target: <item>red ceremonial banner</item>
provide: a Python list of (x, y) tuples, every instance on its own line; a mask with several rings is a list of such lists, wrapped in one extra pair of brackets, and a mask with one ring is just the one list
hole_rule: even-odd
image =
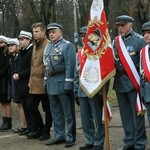
[(87, 32), (85, 38), (84, 46), (84, 50), (80, 58), (80, 84), (82, 88), (87, 95), (90, 98), (94, 96), (101, 88), (111, 77), (115, 75), (115, 70), (113, 54), (111, 46), (111, 41), (108, 28), (103, 2), (102, 0), (93, 0), (93, 3), (92, 3), (90, 15), (87, 28)]

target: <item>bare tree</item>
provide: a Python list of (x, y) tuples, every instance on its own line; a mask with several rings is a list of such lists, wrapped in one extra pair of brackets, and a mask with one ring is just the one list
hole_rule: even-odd
[(81, 19), (80, 17), (78, 21), (80, 23), (77, 25), (81, 26), (79, 27), (87, 25), (90, 12), (90, 8), (92, 3), (92, 0), (78, 0), (79, 6), (79, 11)]
[[(21, 29), (30, 31), (33, 23), (41, 21), (46, 25), (52, 22), (57, 22), (62, 24), (64, 28), (64, 34), (69, 40), (73, 40), (73, 32), (78, 31), (81, 26), (87, 25), (90, 12), (90, 8), (91, 6), (92, 0), (0, 0), (0, 13), (1, 17), (0, 26), (0, 30), (1, 34), (4, 34), (8, 36), (17, 36)], [(130, 15), (134, 18), (136, 23), (134, 26), (135, 30), (140, 32), (141, 26), (146, 21), (150, 20), (150, 0), (104, 0), (104, 4), (107, 20), (109, 23), (109, 28), (111, 32), (112, 37), (116, 36), (116, 31), (115, 20), (117, 16), (125, 14)], [(76, 1), (76, 5), (74, 5), (74, 1)]]
[(37, 23), (38, 22), (42, 22), (46, 24), (46, 25), (50, 22), (55, 20), (55, 6), (56, 0), (27, 0), (30, 5), (30, 6), (32, 10), (33, 15)]
[(148, 11), (149, 13), (150, 11), (150, 1), (148, 0), (142, 0), (144, 1), (138, 0), (132, 0), (130, 3), (130, 7), (131, 5), (129, 12), (130, 15), (134, 17), (132, 18), (134, 18), (136, 23), (135, 28), (136, 30), (140, 32), (141, 31), (141, 27), (144, 22), (148, 21), (149, 18), (150, 20), (149, 15)]
[(19, 23), (17, 13), (17, 6), (19, 5), (16, 5), (16, 1), (18, 0), (10, 0), (12, 1), (6, 0), (2, 0), (0, 1), (0, 5), (2, 12), (2, 28), (1, 33), (7, 36), (16, 36), (18, 34), (19, 28)]

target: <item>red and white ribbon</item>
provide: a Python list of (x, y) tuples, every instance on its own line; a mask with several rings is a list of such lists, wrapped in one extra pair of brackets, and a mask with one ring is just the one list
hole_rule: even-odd
[(142, 101), (141, 101), (139, 93), (140, 89), (140, 77), (131, 58), (129, 55), (129, 54), (122, 39), (120, 35), (116, 37), (116, 40), (118, 52), (119, 58), (124, 67), (127, 74), (135, 88), (137, 92), (137, 98), (136, 109), (138, 113), (139, 114), (143, 114), (143, 111), (145, 111), (145, 107)]
[(150, 82), (150, 65), (149, 52), (149, 45), (146, 46), (141, 50), (142, 64), (143, 69), (147, 80)]

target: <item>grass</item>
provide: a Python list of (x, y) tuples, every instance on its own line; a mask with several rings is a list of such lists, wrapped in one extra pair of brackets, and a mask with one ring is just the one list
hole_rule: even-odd
[(118, 106), (118, 104), (115, 91), (111, 88), (110, 87), (108, 94), (109, 101), (111, 106)]
[(114, 78), (111, 78), (110, 81), (109, 90), (108, 95), (109, 101), (111, 106), (118, 106), (118, 104), (115, 91), (113, 89)]

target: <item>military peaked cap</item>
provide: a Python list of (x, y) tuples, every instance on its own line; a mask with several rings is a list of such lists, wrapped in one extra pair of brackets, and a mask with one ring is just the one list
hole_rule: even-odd
[(81, 27), (79, 31), (79, 34), (86, 34), (87, 28), (87, 26), (83, 26), (85, 27)]
[(142, 27), (142, 31), (150, 31), (150, 22), (147, 22), (143, 24)]
[(58, 27), (61, 31), (63, 28), (61, 27), (63, 26), (57, 23), (50, 23), (49, 25), (48, 23), (47, 30), (54, 29), (58, 29)]
[(134, 19), (131, 17), (127, 15), (120, 15), (122, 16), (118, 16), (116, 19), (116, 24), (122, 24), (130, 22), (133, 23)]

